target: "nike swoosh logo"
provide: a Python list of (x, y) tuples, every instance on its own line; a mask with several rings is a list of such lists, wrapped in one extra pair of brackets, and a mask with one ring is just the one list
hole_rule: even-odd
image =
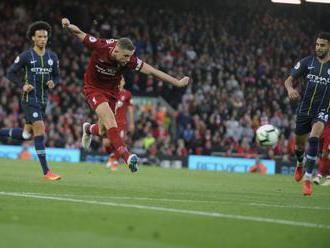
[(308, 67), (309, 70), (314, 68), (313, 65), (312, 67)]
[(38, 62), (35, 60), (29, 62), (32, 64)]

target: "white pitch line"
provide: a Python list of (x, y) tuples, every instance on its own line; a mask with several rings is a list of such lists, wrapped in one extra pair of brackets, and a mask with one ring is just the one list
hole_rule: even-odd
[(65, 194), (49, 194), (45, 193), (25, 192), (21, 192), (22, 194), (35, 195), (51, 196), (70, 197), (77, 197), (105, 199), (108, 200), (125, 200), (146, 201), (153, 201), (174, 202), (182, 202), (186, 203), (188, 202), (199, 203), (203, 203), (212, 204), (210, 203), (219, 204), (229, 204), (233, 203), (238, 204), (247, 205), (247, 200), (243, 201), (235, 200), (203, 200), (183, 199), (179, 199), (161, 198), (141, 197), (137, 197), (115, 196), (101, 196), (87, 195)]
[(92, 198), (96, 199), (115, 200), (124, 200), (147, 201), (151, 201), (158, 202), (156, 201), (171, 202), (191, 202), (213, 204), (222, 205), (226, 205), (234, 203), (237, 205), (252, 206), (268, 207), (281, 208), (304, 209), (317, 210), (330, 210), (330, 208), (316, 206), (312, 206), (288, 205), (284, 205), (274, 204), (274, 202), (268, 201), (270, 203), (267, 203), (267, 200), (258, 202), (252, 197), (250, 201), (246, 200), (233, 199), (229, 200), (225, 199), (217, 200), (203, 200), (183, 199), (161, 198), (141, 197), (137, 197), (115, 196), (100, 196), (88, 195), (66, 194), (50, 194), (46, 193), (28, 192), (20, 192), (23, 194), (34, 195), (67, 197), (75, 197)]
[(248, 205), (253, 206), (267, 207), (280, 208), (284, 208), (301, 209), (319, 210), (330, 210), (330, 208), (325, 207), (313, 206), (309, 206), (291, 205), (282, 205), (274, 204), (256, 203), (251, 203)]
[[(223, 203), (230, 204), (232, 203), (244, 205), (249, 205), (251, 201), (257, 204), (258, 200), (254, 198), (240, 199), (233, 199), (227, 200), (229, 199), (213, 200), (202, 200), (184, 199), (162, 198), (140, 197), (136, 197), (114, 196), (101, 196), (87, 195), (65, 194), (49, 194), (45, 193), (27, 192), (20, 192), (24, 194), (35, 195), (51, 196), (70, 197), (76, 197), (93, 198), (119, 200), (132, 200), (151, 201), (155, 201), (176, 202), (191, 202), (208, 203), (225, 204)], [(260, 202), (262, 203), (267, 202), (267, 199), (266, 201)], [(269, 201), (268, 202), (272, 203), (274, 202)]]
[(95, 198), (104, 199), (123, 200), (132, 200), (151, 201), (159, 201), (178, 202), (193, 202), (212, 203), (217, 203), (220, 201), (214, 200), (202, 200), (182, 199), (178, 199), (160, 198), (140, 197), (136, 197), (116, 196), (98, 196), (86, 195), (66, 194), (50, 194), (44, 193), (26, 192), (21, 192), (22, 194), (35, 195), (51, 196), (70, 197), (84, 197), (91, 198), (91, 197)]
[(230, 214), (225, 214), (217, 212), (208, 212), (182, 209), (168, 208), (152, 206), (141, 205), (120, 203), (108, 202), (102, 202), (91, 200), (74, 199), (70, 198), (57, 197), (37, 195), (32, 195), (24, 193), (6, 192), (0, 192), (0, 195), (31, 198), (50, 200), (61, 201), (67, 202), (80, 203), (118, 207), (133, 208), (137, 209), (150, 210), (164, 212), (168, 212), (186, 214), (200, 216), (204, 216), (221, 218), (241, 220), (259, 222), (263, 222), (275, 224), (289, 225), (294, 226), (299, 226), (311, 228), (328, 229), (330, 230), (330, 225), (320, 224), (305, 222), (287, 220), (268, 218), (253, 216), (246, 216)]

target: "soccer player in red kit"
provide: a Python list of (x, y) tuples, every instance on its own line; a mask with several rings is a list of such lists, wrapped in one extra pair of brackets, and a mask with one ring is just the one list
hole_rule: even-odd
[(68, 30), (82, 41), (83, 44), (92, 51), (84, 78), (83, 94), (87, 97), (90, 108), (97, 113), (98, 119), (98, 124), (92, 125), (88, 123), (84, 123), (83, 130), (82, 144), (85, 149), (89, 149), (91, 141), (91, 135), (98, 135), (109, 139), (117, 156), (122, 158), (132, 172), (138, 171), (138, 158), (136, 154), (130, 154), (127, 149), (119, 133), (118, 126), (115, 117), (115, 105), (117, 101), (119, 90), (118, 86), (122, 77), (124, 71), (129, 70), (135, 70), (145, 74), (154, 76), (162, 80), (172, 84), (178, 87), (185, 87), (189, 82), (190, 78), (186, 76), (179, 80), (163, 72), (140, 60), (135, 54), (135, 48), (131, 40), (127, 38), (113, 39), (102, 39), (96, 38), (80, 30), (77, 26), (70, 23), (69, 19), (63, 17), (62, 22), (63, 28)]
[(321, 181), (322, 177), (326, 177), (326, 179), (322, 186), (330, 186), (330, 162), (329, 158), (330, 150), (330, 122), (329, 120), (321, 136), (320, 137), (320, 143), (321, 155), (318, 162), (318, 173), (316, 177), (314, 177), (313, 182), (318, 185)]
[[(115, 109), (115, 116), (117, 123), (120, 136), (124, 141), (127, 128), (130, 132), (134, 132), (135, 127), (134, 122), (134, 112), (133, 101), (131, 92), (124, 88), (125, 84), (124, 78), (122, 78), (119, 87), (119, 94)], [(117, 170), (118, 163), (118, 159), (109, 139), (105, 138), (103, 142), (106, 151), (111, 154), (106, 165), (108, 167), (113, 171)]]

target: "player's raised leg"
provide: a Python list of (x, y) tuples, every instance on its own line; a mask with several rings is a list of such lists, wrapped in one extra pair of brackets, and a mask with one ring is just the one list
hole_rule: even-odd
[(132, 172), (136, 172), (138, 169), (138, 156), (135, 154), (130, 154), (127, 149), (120, 135), (119, 131), (114, 114), (112, 110), (107, 102), (103, 102), (98, 105), (96, 109), (96, 113), (97, 113), (99, 118), (104, 126), (106, 130), (106, 136), (111, 142), (111, 143), (114, 147), (117, 153), (125, 162), (128, 166), (129, 168)]
[(3, 128), (1, 129), (0, 130), (0, 137), (11, 138), (21, 141), (27, 140), (31, 139), (31, 132), (25, 130), (27, 129), (23, 128), (25, 129), (19, 128)]

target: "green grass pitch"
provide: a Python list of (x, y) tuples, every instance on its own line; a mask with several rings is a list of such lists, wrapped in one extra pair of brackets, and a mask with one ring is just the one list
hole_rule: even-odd
[(187, 248), (198, 247), (202, 248), (221, 247), (225, 248), (238, 247), (242, 248), (251, 247), (255, 248), (312, 247), (316, 248), (329, 247), (330, 231), (330, 187), (314, 186), (313, 197), (303, 197), (302, 192), (302, 184), (294, 182), (292, 177), (282, 175), (264, 176), (253, 174), (233, 174), (221, 172), (191, 171), (184, 169), (164, 169), (157, 167), (141, 167), (138, 173), (133, 174), (123, 167), (116, 172), (112, 172), (99, 164), (87, 164), (51, 163), (54, 172), (62, 175), (62, 180), (54, 182), (44, 181), (41, 176), (41, 169), (36, 161), (25, 161), (0, 159), (0, 248), (56, 247), (60, 248), (73, 247), (160, 248)]

